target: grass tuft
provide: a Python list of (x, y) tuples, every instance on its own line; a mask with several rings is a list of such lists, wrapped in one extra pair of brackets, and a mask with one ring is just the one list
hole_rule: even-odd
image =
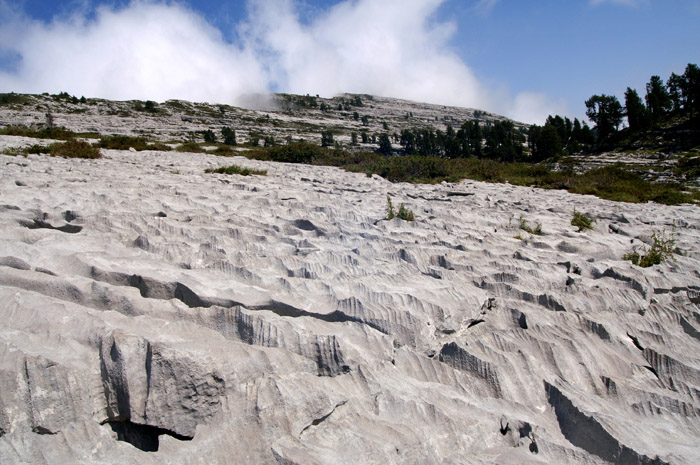
[(119, 135), (117, 136), (107, 136), (101, 137), (98, 144), (100, 148), (122, 150), (128, 150), (132, 148), (138, 151), (150, 150), (161, 151), (169, 151), (173, 149), (169, 146), (161, 143), (150, 142), (144, 138)]
[(584, 213), (578, 212), (574, 209), (573, 217), (571, 221), (571, 225), (578, 227), (578, 231), (579, 233), (584, 231), (593, 229), (592, 223), (596, 221)]
[(387, 201), (386, 220), (391, 220), (394, 218), (398, 218), (404, 221), (408, 221), (410, 222), (415, 221), (415, 216), (413, 212), (409, 209), (404, 206), (403, 202), (399, 207), (398, 213), (395, 210), (390, 196), (387, 195)]
[(640, 253), (635, 246), (632, 251), (624, 255), (622, 259), (631, 261), (635, 265), (645, 268), (660, 264), (669, 259), (673, 259), (673, 255), (675, 252), (675, 238), (672, 236), (667, 237), (664, 233), (654, 232), (652, 235), (653, 244), (645, 252)]
[(57, 156), (67, 158), (97, 159), (102, 157), (99, 149), (85, 141), (73, 139), (65, 142), (54, 143), (47, 146), (39, 145), (33, 145), (24, 149), (24, 154), (47, 154), (51, 156)]
[(245, 176), (254, 175), (267, 176), (267, 170), (262, 170), (252, 169), (240, 167), (236, 165), (230, 165), (232, 166), (217, 168), (219, 169), (208, 169), (204, 171), (207, 173), (228, 174), (229, 175), (235, 174)]
[(538, 223), (534, 229), (533, 228), (529, 226), (528, 222), (522, 217), (520, 219), (520, 223), (519, 227), (520, 229), (529, 233), (533, 235), (542, 235), (542, 225)]

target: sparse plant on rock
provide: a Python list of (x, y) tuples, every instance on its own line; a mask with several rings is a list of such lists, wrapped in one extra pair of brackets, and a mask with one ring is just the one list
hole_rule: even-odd
[(393, 219), (396, 216), (395, 213), (392, 201), (390, 196), (387, 195), (387, 202), (386, 219), (389, 220)]
[(236, 165), (230, 165), (232, 166), (217, 168), (219, 169), (209, 169), (205, 170), (206, 173), (229, 174), (227, 175), (236, 174), (244, 176), (255, 175), (259, 175), (263, 176), (267, 175), (267, 171), (240, 167)]
[(415, 221), (415, 216), (413, 212), (409, 209), (404, 206), (403, 202), (399, 207), (398, 212), (395, 211), (392, 201), (390, 196), (387, 195), (387, 202), (386, 219), (390, 220), (394, 218), (398, 218), (405, 221)]
[(519, 228), (522, 230), (534, 235), (542, 235), (542, 226), (539, 222), (534, 229), (530, 226), (529, 225), (527, 221), (521, 216), (520, 219), (520, 223)]
[(400, 219), (406, 221), (414, 221), (415, 219), (415, 215), (410, 209), (406, 208), (404, 204), (402, 203), (399, 208), (399, 210), (396, 216)]
[(25, 154), (48, 154), (52, 156), (58, 156), (66, 158), (73, 158), (96, 159), (102, 157), (99, 148), (92, 145), (87, 142), (80, 140), (73, 139), (65, 142), (54, 143), (47, 146), (37, 145), (33, 145), (24, 149)]
[(321, 146), (324, 147), (328, 147), (333, 146), (334, 142), (333, 132), (330, 130), (326, 130), (328, 131), (322, 131), (322, 135), (321, 139), (322, 143)]
[(591, 219), (589, 216), (584, 213), (578, 212), (574, 209), (573, 217), (571, 221), (571, 225), (578, 227), (578, 232), (583, 232), (584, 230), (588, 230), (593, 229), (592, 223), (595, 222), (595, 219)]
[(237, 145), (235, 130), (229, 127), (224, 127), (221, 131), (223, 138), (224, 138), (223, 143), (226, 145), (233, 145), (233, 146)]
[(645, 251), (639, 252), (635, 246), (632, 251), (624, 255), (622, 259), (631, 261), (635, 265), (645, 268), (660, 264), (669, 259), (673, 259), (673, 255), (675, 252), (675, 237), (671, 235), (667, 237), (664, 232), (654, 232), (651, 237), (653, 244)]
[(203, 132), (204, 141), (207, 143), (215, 143), (217, 142), (217, 138), (215, 134), (212, 130), (207, 130)]

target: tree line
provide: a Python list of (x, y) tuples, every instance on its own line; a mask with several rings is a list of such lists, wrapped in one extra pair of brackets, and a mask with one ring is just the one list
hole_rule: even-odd
[[(398, 140), (406, 155), (433, 156), (447, 158), (474, 157), (493, 159), (509, 162), (521, 160), (523, 156), (524, 143), (526, 139), (525, 132), (515, 126), (512, 121), (505, 120), (487, 124), (482, 126), (478, 121), (466, 121), (457, 131), (449, 124), (445, 132), (431, 128), (409, 129), (403, 129)], [(381, 136), (379, 141), (384, 141), (384, 151), (380, 145), (380, 152), (387, 154), (391, 151), (389, 143), (388, 151), (385, 139)]]
[(533, 125), (529, 131), (529, 143), (534, 161), (545, 159), (563, 152), (571, 153), (592, 148), (600, 149), (612, 146), (620, 139), (622, 120), (627, 118), (627, 129), (625, 134), (632, 137), (650, 130), (659, 129), (662, 123), (672, 116), (687, 120), (687, 128), (697, 130), (700, 126), (700, 68), (694, 64), (688, 64), (682, 76), (673, 72), (666, 82), (659, 76), (654, 75), (646, 85), (643, 101), (636, 89), (628, 87), (624, 95), (624, 105), (613, 95), (594, 95), (585, 102), (587, 116), (595, 125), (592, 131), (584, 123), (577, 125), (559, 116), (549, 118), (543, 127)]

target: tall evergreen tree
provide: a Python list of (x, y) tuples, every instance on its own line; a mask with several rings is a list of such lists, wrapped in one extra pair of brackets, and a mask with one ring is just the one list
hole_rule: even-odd
[(532, 151), (532, 156), (534, 162), (542, 161), (555, 156), (562, 152), (563, 147), (558, 128), (555, 125), (548, 122), (542, 128), (535, 126), (530, 129), (530, 139), (529, 144)]
[(649, 82), (646, 86), (646, 102), (648, 111), (653, 124), (657, 124), (670, 110), (672, 106), (671, 98), (667, 89), (662, 79), (658, 76), (652, 76)]
[(393, 150), (389, 136), (385, 133), (381, 133), (379, 137), (379, 145), (378, 152), (384, 155), (391, 155)]
[(229, 127), (223, 127), (221, 131), (222, 135), (224, 139), (223, 143), (226, 145), (237, 145), (235, 130)]
[(691, 118), (700, 116), (700, 68), (695, 64), (688, 64), (683, 77), (683, 87), (682, 89), (685, 100), (686, 111), (691, 117)]
[(628, 87), (625, 93), (625, 111), (627, 118), (629, 127), (631, 131), (635, 132), (643, 130), (648, 127), (648, 117), (646, 108), (636, 90)]
[(672, 73), (670, 77), (667, 82), (667, 86), (669, 95), (671, 102), (672, 111), (676, 113), (681, 111), (685, 105), (685, 99), (683, 94), (684, 78), (685, 77)]
[(598, 142), (602, 142), (607, 140), (617, 131), (622, 120), (623, 114), (622, 107), (617, 97), (603, 94), (593, 96), (585, 102), (587, 109), (586, 114), (590, 120), (596, 124), (596, 128), (598, 132)]
[(322, 147), (326, 147), (333, 146), (334, 143), (333, 132), (329, 130), (327, 131), (322, 131), (321, 136), (321, 142)]

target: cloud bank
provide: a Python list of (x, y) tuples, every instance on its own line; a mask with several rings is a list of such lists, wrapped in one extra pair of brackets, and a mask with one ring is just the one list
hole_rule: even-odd
[(148, 0), (135, 0), (122, 8), (98, 7), (93, 16), (82, 12), (47, 23), (24, 17), (0, 0), (0, 9), (5, 19), (0, 21), (0, 55), (19, 57), (14, 66), (0, 71), (0, 90), (20, 92), (59, 92), (115, 99), (147, 99), (161, 101), (172, 98), (238, 104), (244, 102), (244, 95), (272, 91), (331, 96), (343, 92), (366, 93), (440, 104), (473, 107), (504, 114), (520, 121), (541, 123), (548, 114), (564, 111), (566, 106), (539, 94), (503, 95), (484, 87), (469, 67), (451, 50), (450, 41), (456, 29), (455, 23), (437, 21), (436, 12), (445, 0), (344, 0), (307, 22), (300, 18), (297, 2), (292, 0), (249, 0), (247, 4), (248, 18), (235, 27), (234, 42), (226, 41), (220, 31), (209, 24), (197, 13), (180, 4)]

